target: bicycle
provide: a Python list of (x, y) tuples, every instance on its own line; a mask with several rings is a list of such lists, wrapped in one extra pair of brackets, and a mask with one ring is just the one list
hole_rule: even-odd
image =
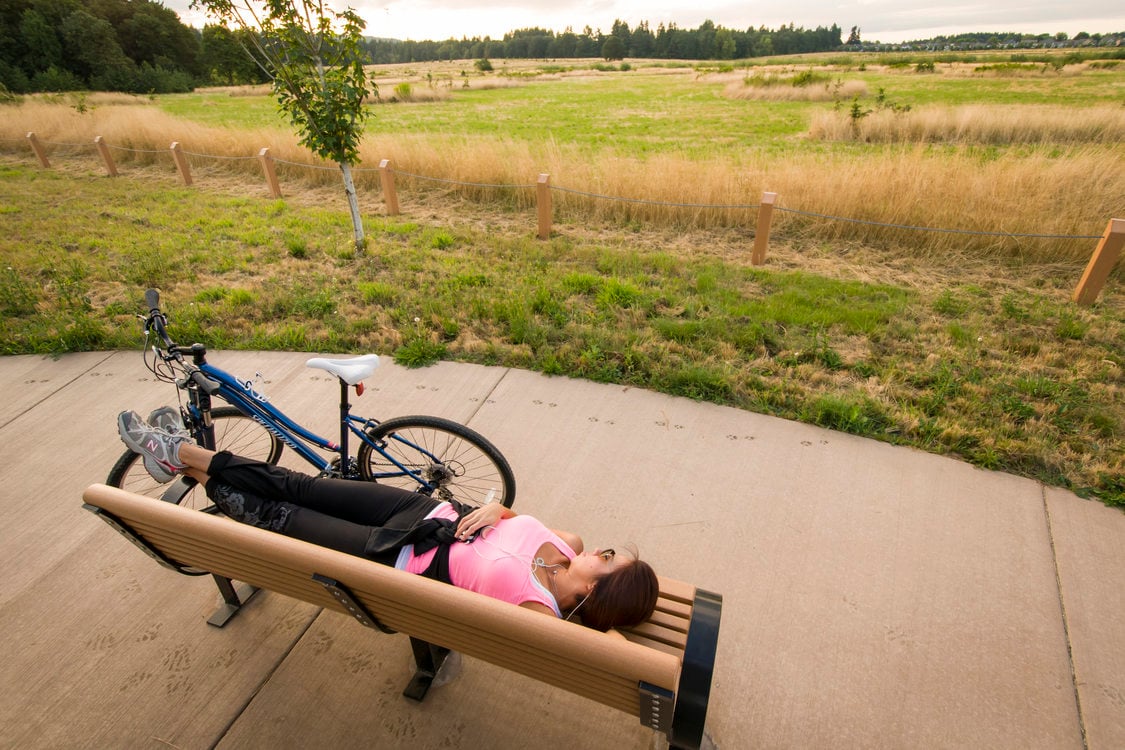
[[(176, 384), (180, 423), (201, 446), (277, 464), (286, 445), (315, 468), (319, 475), (391, 484), (444, 500), (455, 500), (472, 506), (497, 501), (510, 508), (515, 498), (515, 479), (508, 461), (487, 439), (465, 425), (440, 417), (415, 415), (382, 420), (352, 415), (349, 388), (362, 395), (364, 382), (378, 366), (378, 356), (368, 355), (346, 359), (311, 358), (306, 365), (335, 374), (340, 386), (340, 439), (336, 443), (304, 428), (271, 403), (252, 380), (243, 380), (207, 361), (205, 345), (179, 346), (167, 332), (168, 320), (160, 308), (159, 293), (151, 288), (144, 293), (149, 312), (144, 317), (144, 363), (158, 380)], [(166, 485), (157, 483), (148, 474), (139, 455), (127, 450), (114, 464), (106, 484), (192, 508), (216, 512), (193, 479), (181, 477)], [(355, 457), (350, 456), (349, 441), (354, 436), (360, 443)], [(230, 405), (212, 408), (213, 397)]]

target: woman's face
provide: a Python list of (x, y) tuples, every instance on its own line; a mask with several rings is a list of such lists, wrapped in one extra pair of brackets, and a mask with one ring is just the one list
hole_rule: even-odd
[(616, 569), (618, 566), (628, 564), (628, 560), (618, 558), (613, 549), (595, 549), (591, 551), (584, 551), (573, 558), (570, 563), (570, 574), (573, 580), (587, 586), (587, 592), (601, 578)]

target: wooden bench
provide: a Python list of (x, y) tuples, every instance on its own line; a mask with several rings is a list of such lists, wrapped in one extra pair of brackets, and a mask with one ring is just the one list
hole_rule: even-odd
[(625, 640), (350, 555), (238, 523), (220, 516), (189, 509), (103, 485), (92, 485), (83, 493), (84, 505), (161, 563), (182, 574), (213, 576), (225, 601), (209, 622), (221, 627), (259, 587), (352, 616), (368, 627), (409, 635), (418, 669), (403, 694), (420, 701), (450, 650), (477, 658), (639, 717), (642, 724), (666, 734), (671, 747), (699, 748), (703, 739), (721, 612), (721, 596), (663, 577), (657, 610), (649, 621), (624, 633)]

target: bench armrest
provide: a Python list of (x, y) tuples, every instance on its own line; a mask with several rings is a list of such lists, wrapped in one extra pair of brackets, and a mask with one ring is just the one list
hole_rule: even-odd
[(682, 664), (669, 740), (672, 747), (699, 748), (702, 742), (716, 655), (722, 604), (722, 595), (697, 588)]

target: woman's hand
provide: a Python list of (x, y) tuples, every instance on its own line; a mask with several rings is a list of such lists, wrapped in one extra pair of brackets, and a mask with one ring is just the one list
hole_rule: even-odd
[(475, 509), (463, 517), (457, 526), (456, 535), (459, 540), (466, 541), (483, 529), (496, 524), (500, 519), (515, 516), (514, 512), (497, 502), (489, 504)]

